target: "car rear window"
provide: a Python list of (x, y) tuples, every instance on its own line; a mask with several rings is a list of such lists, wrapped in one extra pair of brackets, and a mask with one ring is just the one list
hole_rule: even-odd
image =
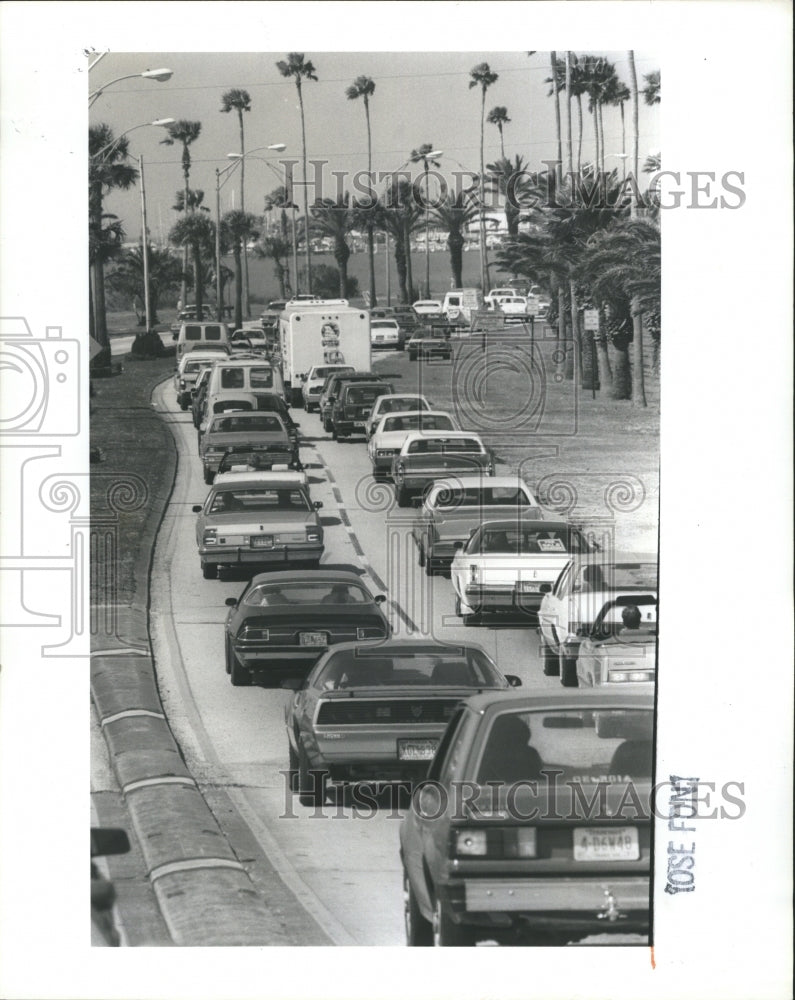
[(372, 403), (381, 395), (388, 391), (382, 386), (356, 386), (348, 389), (345, 395), (345, 402), (354, 405), (364, 405)]
[(384, 432), (399, 431), (432, 430), (454, 430), (455, 428), (450, 418), (444, 415), (431, 415), (420, 413), (407, 413), (386, 418), (383, 428)]
[(433, 501), (433, 508), (449, 508), (483, 506), (535, 506), (533, 501), (521, 487), (503, 487), (468, 488), (464, 489), (448, 488), (440, 489)]
[(372, 596), (362, 587), (354, 583), (335, 583), (331, 581), (281, 584), (265, 583), (252, 587), (243, 598), (243, 604), (257, 606), (329, 604), (333, 605), (362, 605), (372, 602)]
[(197, 325), (186, 325), (184, 328), (184, 332), (185, 340), (198, 340), (202, 339), (202, 327)]
[(502, 528), (498, 527), (492, 528), (485, 526), (472, 540), (467, 552), (492, 553), (511, 555), (560, 555), (572, 551), (581, 551), (584, 547), (580, 534), (574, 530), (558, 529), (524, 529), (517, 527)]
[(403, 685), (435, 687), (492, 687), (500, 682), (484, 654), (476, 650), (457, 651), (453, 650), (438, 653), (392, 652), (386, 654), (372, 653), (368, 650), (344, 650), (331, 657), (317, 680), (317, 684), (331, 689), (358, 686), (388, 686)]
[(242, 514), (251, 513), (274, 513), (278, 515), (278, 511), (308, 511), (313, 509), (304, 491), (298, 488), (286, 489), (269, 489), (258, 487), (218, 490), (211, 499), (209, 514), (238, 512)]
[(382, 400), (379, 406), (379, 411), (382, 415), (391, 412), (413, 410), (427, 410), (428, 406), (423, 398), (416, 396), (403, 396)]
[(215, 418), (210, 429), (210, 433), (224, 433), (257, 432), (278, 433), (284, 430), (283, 426), (277, 416), (265, 414), (253, 414), (242, 416), (227, 416)]
[(483, 453), (483, 447), (479, 441), (475, 439), (457, 438), (453, 439), (435, 438), (424, 440), (417, 440), (410, 443), (407, 454), (455, 453), (470, 452)]

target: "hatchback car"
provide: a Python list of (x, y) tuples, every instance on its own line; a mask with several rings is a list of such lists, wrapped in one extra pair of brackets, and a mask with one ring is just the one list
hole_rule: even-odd
[(305, 678), (318, 659), (332, 646), (343, 643), (388, 639), (392, 630), (380, 607), (386, 599), (383, 595), (373, 595), (354, 572), (339, 570), (319, 570), (310, 574), (298, 572), (279, 572), (256, 575), (246, 586), (240, 597), (226, 599), (229, 610), (225, 625), (225, 662), (232, 686), (248, 685), (255, 679), (267, 686), (279, 686), (289, 678)]
[(308, 488), (287, 478), (280, 480), (271, 472), (253, 472), (245, 476), (230, 472), (219, 475), (203, 505), (196, 505), (191, 509), (198, 515), (196, 525), (196, 539), (202, 573), (205, 579), (214, 579), (222, 567), (265, 565), (280, 567), (300, 566), (316, 568), (324, 553), (324, 534), (317, 511), (323, 503), (310, 500)]
[(467, 700), (457, 709), (400, 830), (406, 936), (408, 945), (463, 946), (486, 940), (519, 945), (564, 945), (597, 934), (649, 934), (653, 743), (653, 698), (628, 692), (559, 692), (554, 694), (484, 693)]

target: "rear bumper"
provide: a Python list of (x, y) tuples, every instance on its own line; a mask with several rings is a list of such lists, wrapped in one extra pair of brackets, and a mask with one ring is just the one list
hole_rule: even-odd
[(246, 564), (286, 565), (310, 561), (320, 560), (324, 551), (324, 545), (294, 545), (271, 549), (229, 548), (203, 547), (198, 550), (203, 563), (228, 566)]
[(532, 592), (528, 593), (518, 591), (514, 586), (499, 587), (474, 588), (468, 587), (464, 589), (464, 600), (466, 604), (475, 609), (482, 609), (516, 611), (538, 613), (544, 595)]

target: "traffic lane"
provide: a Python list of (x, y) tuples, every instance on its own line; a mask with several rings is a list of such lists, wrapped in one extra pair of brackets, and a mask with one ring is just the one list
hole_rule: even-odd
[[(245, 585), (245, 571), (207, 582), (201, 575), (195, 540), (193, 505), (204, 501), (209, 487), (204, 485), (192, 421), (178, 410), (168, 382), (156, 393), (156, 404), (175, 431), (181, 458), (175, 487), (158, 542), (153, 575), (152, 628), (161, 694), (168, 716), (192, 773), (203, 787), (224, 790), (274, 868), (307, 911), (336, 944), (401, 944), (403, 939), (401, 882), (396, 819), (389, 810), (377, 810), (366, 817), (330, 802), (319, 811), (303, 806), (287, 791), (283, 774), (288, 762), (283, 710), (294, 694), (284, 689), (232, 688), (224, 667), (223, 628), (226, 597), (238, 597)], [(312, 466), (312, 454), (302, 450), (312, 484), (312, 496), (325, 502), (321, 513), (327, 521), (324, 565), (359, 566), (356, 550), (338, 515), (330, 486)], [(239, 819), (219, 814), (218, 819), (233, 836)]]

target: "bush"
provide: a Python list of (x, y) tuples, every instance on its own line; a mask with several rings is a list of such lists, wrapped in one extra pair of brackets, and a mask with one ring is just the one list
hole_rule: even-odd
[[(329, 265), (320, 264), (312, 266), (312, 290), (315, 295), (321, 298), (338, 298), (340, 277), (338, 268)], [(355, 276), (348, 276), (345, 297), (351, 299), (360, 295), (358, 280)], [(302, 288), (306, 287), (306, 270), (300, 272), (300, 283)]]

